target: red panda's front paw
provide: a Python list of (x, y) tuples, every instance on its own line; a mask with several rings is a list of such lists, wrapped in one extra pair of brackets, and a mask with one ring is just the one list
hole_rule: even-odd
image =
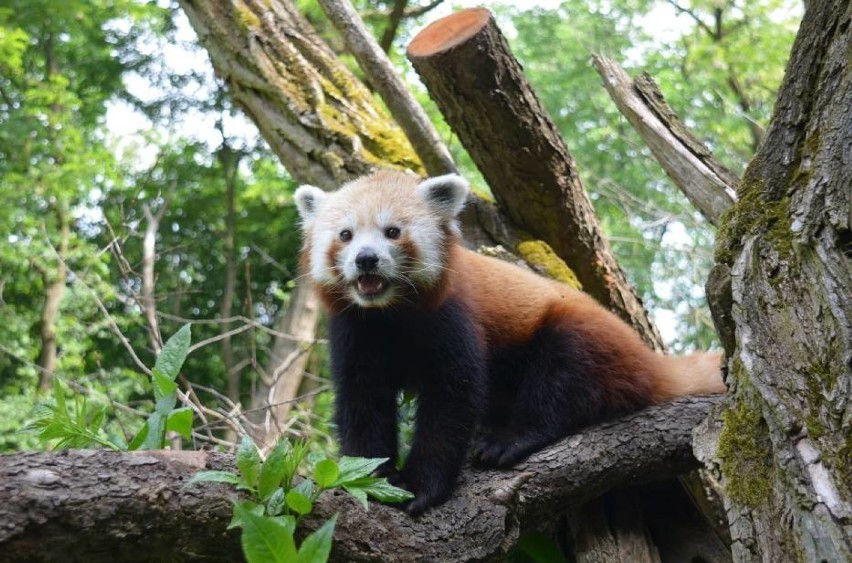
[(417, 517), (421, 515), (429, 509), (442, 503), (448, 498), (449, 494), (438, 494), (427, 492), (419, 492), (415, 494), (415, 498), (408, 502), (404, 509), (411, 517)]
[(513, 437), (498, 437), (491, 434), (478, 439), (473, 448), (472, 459), (475, 465), (482, 467), (506, 469), (511, 467), (526, 457), (530, 451), (525, 443)]
[(391, 462), (386, 462), (372, 472), (372, 477), (386, 478), (389, 483), (395, 486), (403, 488), (407, 488), (405, 485), (405, 481), (400, 472)]
[(416, 517), (421, 515), (429, 509), (446, 501), (451, 495), (453, 488), (452, 480), (441, 479), (438, 475), (415, 471), (409, 467), (402, 470), (402, 476), (405, 481), (405, 488), (413, 493), (416, 497), (401, 507), (411, 516)]

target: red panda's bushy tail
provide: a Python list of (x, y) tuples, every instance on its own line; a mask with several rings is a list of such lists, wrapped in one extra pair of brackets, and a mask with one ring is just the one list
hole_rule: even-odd
[(717, 393), (724, 393), (726, 389), (722, 376), (721, 370), (722, 352), (698, 352), (679, 357), (667, 356), (662, 358), (660, 373), (654, 385), (654, 393), (656, 401), (662, 401), (686, 395), (697, 395)]

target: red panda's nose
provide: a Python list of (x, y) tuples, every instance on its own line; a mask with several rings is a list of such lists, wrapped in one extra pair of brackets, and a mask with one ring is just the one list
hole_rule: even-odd
[(355, 259), (355, 263), (358, 269), (364, 272), (370, 272), (376, 269), (379, 263), (379, 259), (375, 251), (370, 248), (364, 248), (359, 251)]

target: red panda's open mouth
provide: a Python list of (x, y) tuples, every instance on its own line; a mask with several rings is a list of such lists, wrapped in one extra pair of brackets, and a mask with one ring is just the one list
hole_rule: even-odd
[(387, 283), (385, 279), (379, 276), (370, 274), (365, 274), (358, 277), (356, 281), (356, 286), (358, 293), (365, 297), (370, 298), (376, 297), (382, 294), (387, 287)]

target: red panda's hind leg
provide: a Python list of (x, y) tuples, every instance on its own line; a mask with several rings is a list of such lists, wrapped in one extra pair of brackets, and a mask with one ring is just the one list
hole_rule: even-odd
[[(545, 324), (528, 344), (508, 350), (495, 351), (489, 364), (490, 398), (512, 396), (513, 400), (507, 409), (502, 403), (495, 409), (489, 404), (489, 416), (473, 450), (473, 462), (483, 466), (503, 468), (512, 466), (536, 451), (591, 423), (639, 409), (650, 404), (649, 389), (631, 384), (631, 374), (615, 375), (614, 371), (623, 370), (619, 361), (587, 336), (564, 325)], [(503, 424), (487, 425), (488, 419), (494, 421), (502, 419)]]

